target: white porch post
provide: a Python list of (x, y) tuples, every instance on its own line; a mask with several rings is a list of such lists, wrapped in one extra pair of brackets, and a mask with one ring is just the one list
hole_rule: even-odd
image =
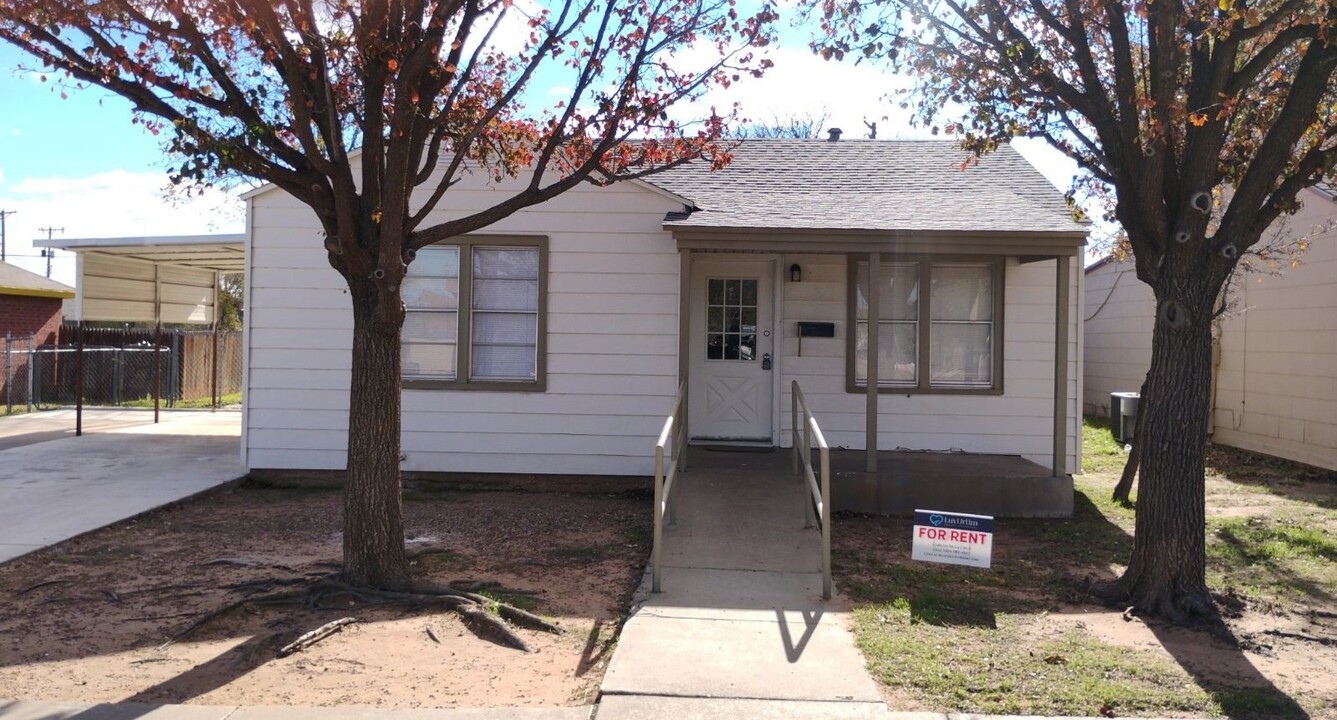
[[(685, 379), (689, 385), (691, 381), (688, 376), (690, 364), (690, 310), (691, 302), (690, 293), (691, 251), (687, 249), (680, 249), (679, 319), (678, 366), (679, 386)], [(682, 416), (680, 421), (683, 426), (683, 447), (673, 447), (673, 453), (681, 456), (681, 467), (684, 471), (687, 467), (688, 449), (686, 445), (690, 445), (689, 406), (690, 388), (684, 395), (680, 412)]]
[(1052, 476), (1059, 477), (1066, 475), (1067, 409), (1068, 364), (1070, 312), (1069, 308), (1070, 288), (1070, 261), (1068, 256), (1060, 255), (1056, 260), (1056, 306), (1053, 429), (1053, 451)]
[(869, 256), (867, 285), (868, 289), (867, 303), (868, 307), (867, 353), (866, 374), (867, 379), (866, 410), (866, 471), (870, 473), (877, 472), (878, 462), (878, 399), (879, 379), (878, 375), (879, 357), (879, 300), (880, 252), (871, 252)]

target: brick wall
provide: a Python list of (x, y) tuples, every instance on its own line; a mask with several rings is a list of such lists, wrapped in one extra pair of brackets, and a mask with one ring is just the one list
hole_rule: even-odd
[(61, 323), (62, 300), (58, 298), (34, 297), (11, 295), (0, 295), (0, 336), (7, 332), (14, 338), (35, 336), (34, 344), (40, 345), (56, 342), (56, 335)]

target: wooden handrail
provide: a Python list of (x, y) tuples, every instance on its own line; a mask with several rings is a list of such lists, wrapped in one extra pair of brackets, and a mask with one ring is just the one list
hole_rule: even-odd
[[(829, 446), (815, 418), (812, 414), (796, 379), (792, 384), (791, 401), (791, 422), (793, 453), (793, 474), (802, 474), (806, 482), (809, 492), (804, 498), (805, 527), (812, 528), (814, 520), (814, 506), (820, 519), (821, 541), (821, 565), (823, 580), (823, 599), (830, 599), (833, 592), (831, 569), (831, 548), (830, 467)], [(819, 453), (820, 479), (814, 471), (811, 454), (812, 442), (815, 437)], [(800, 409), (803, 420), (801, 438), (799, 431)]]
[[(662, 588), (662, 570), (661, 555), (663, 540), (663, 526), (666, 515), (670, 524), (674, 521), (670, 502), (675, 479), (680, 471), (686, 469), (687, 457), (687, 423), (685, 419), (687, 408), (687, 379), (680, 384), (675, 400), (656, 442), (655, 456), (654, 519), (652, 557), (652, 592), (659, 593)], [(666, 447), (672, 447), (672, 458), (666, 473), (665, 464)]]

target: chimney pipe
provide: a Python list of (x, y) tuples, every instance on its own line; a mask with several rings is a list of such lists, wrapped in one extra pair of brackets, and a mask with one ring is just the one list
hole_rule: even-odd
[(828, 130), (828, 142), (835, 142), (839, 141), (843, 131), (839, 128), (832, 128)]

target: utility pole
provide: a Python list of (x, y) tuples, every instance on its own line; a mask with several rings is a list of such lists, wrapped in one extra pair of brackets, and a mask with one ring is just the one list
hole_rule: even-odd
[[(50, 248), (44, 248), (41, 253), (42, 257), (46, 258), (46, 277), (50, 278), (52, 270), (52, 260), (54, 256), (54, 249)], [(64, 232), (64, 227), (58, 228), (47, 227), (43, 228), (38, 228), (39, 232), (46, 232), (48, 243), (51, 239), (54, 232)]]
[(6, 236), (5, 231), (5, 220), (8, 215), (17, 214), (17, 211), (9, 210), (0, 210), (0, 262), (4, 262), (6, 258), (5, 255), (5, 240)]

